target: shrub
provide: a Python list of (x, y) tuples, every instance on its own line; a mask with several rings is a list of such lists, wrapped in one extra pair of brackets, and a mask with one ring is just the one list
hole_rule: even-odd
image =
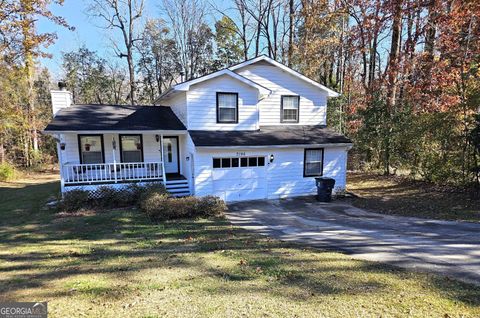
[(222, 216), (226, 208), (225, 203), (217, 197), (209, 196), (201, 198), (192, 197), (172, 198), (165, 194), (153, 192), (151, 192), (145, 196), (140, 203), (140, 208), (147, 216), (153, 220), (164, 220), (180, 218), (208, 216), (213, 216), (217, 217)]
[(200, 215), (218, 217), (223, 216), (224, 212), (227, 208), (225, 202), (218, 197), (212, 196), (206, 196), (199, 199), (198, 200), (196, 209)]
[(11, 164), (5, 163), (1, 164), (0, 165), (0, 181), (5, 182), (14, 179), (15, 175), (15, 171), (14, 167)]
[(143, 186), (136, 184), (132, 184), (125, 188), (119, 189), (113, 187), (103, 186), (98, 188), (93, 195), (89, 191), (81, 190), (72, 190), (65, 193), (61, 203), (59, 205), (60, 211), (73, 212), (86, 208), (112, 208), (130, 206), (138, 204), (148, 195), (154, 194), (165, 195), (167, 198), (169, 195), (163, 184), (154, 184)]
[(69, 212), (73, 212), (90, 207), (91, 203), (89, 199), (89, 192), (84, 190), (72, 190), (64, 193), (62, 200), (59, 205), (61, 211)]
[(140, 203), (140, 208), (148, 217), (152, 219), (156, 219), (169, 218), (168, 212), (170, 212), (167, 206), (167, 200), (170, 198), (166, 195), (157, 193), (151, 193), (143, 197)]
[(95, 196), (98, 197), (92, 201), (96, 206), (104, 208), (119, 207), (133, 204), (133, 202), (127, 202), (131, 198), (126, 194), (129, 193), (125, 190), (106, 186), (102, 186), (97, 190), (95, 192)]
[(137, 184), (138, 188), (137, 191), (132, 193), (132, 196), (136, 197), (135, 198), (135, 202), (139, 203), (145, 198), (149, 195), (153, 193), (162, 194), (168, 196), (170, 196), (169, 192), (166, 190), (165, 186), (161, 183), (152, 183), (142, 186), (138, 186)]

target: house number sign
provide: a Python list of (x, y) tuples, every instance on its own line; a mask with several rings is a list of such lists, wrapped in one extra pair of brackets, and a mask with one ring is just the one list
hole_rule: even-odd
[(236, 155), (239, 156), (246, 156), (246, 153), (244, 152), (236, 152)]

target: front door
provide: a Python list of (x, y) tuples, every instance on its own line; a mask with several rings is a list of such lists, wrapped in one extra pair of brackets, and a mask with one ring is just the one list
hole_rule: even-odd
[(178, 137), (164, 137), (163, 142), (164, 146), (163, 152), (165, 157), (164, 160), (165, 169), (165, 173), (179, 173), (179, 164)]

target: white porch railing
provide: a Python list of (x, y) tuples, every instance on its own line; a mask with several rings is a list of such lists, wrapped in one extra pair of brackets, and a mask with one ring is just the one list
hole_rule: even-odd
[(74, 164), (68, 163), (62, 166), (62, 178), (65, 185), (83, 183), (102, 183), (106, 182), (111, 183), (118, 183), (128, 181), (150, 181), (154, 180), (163, 181), (165, 175), (163, 171), (161, 162), (138, 162), (134, 163), (115, 163), (93, 164)]

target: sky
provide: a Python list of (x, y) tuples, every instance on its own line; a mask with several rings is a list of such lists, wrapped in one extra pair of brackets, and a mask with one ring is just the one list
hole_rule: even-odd
[[(55, 43), (49, 46), (45, 51), (53, 56), (51, 59), (45, 58), (40, 60), (41, 65), (48, 68), (56, 81), (62, 77), (62, 52), (68, 52), (79, 48), (84, 45), (91, 50), (97, 51), (98, 54), (108, 59), (115, 58), (111, 46), (111, 31), (100, 28), (101, 21), (88, 13), (88, 8), (89, 0), (65, 0), (63, 6), (52, 4), (50, 8), (54, 14), (65, 18), (69, 25), (75, 27), (74, 32), (45, 20), (38, 20), (37, 27), (38, 32), (56, 32), (58, 37)], [(161, 11), (159, 7), (160, 0), (145, 0), (145, 16), (150, 18), (161, 16)], [(215, 0), (216, 5), (225, 5), (229, 1)]]

